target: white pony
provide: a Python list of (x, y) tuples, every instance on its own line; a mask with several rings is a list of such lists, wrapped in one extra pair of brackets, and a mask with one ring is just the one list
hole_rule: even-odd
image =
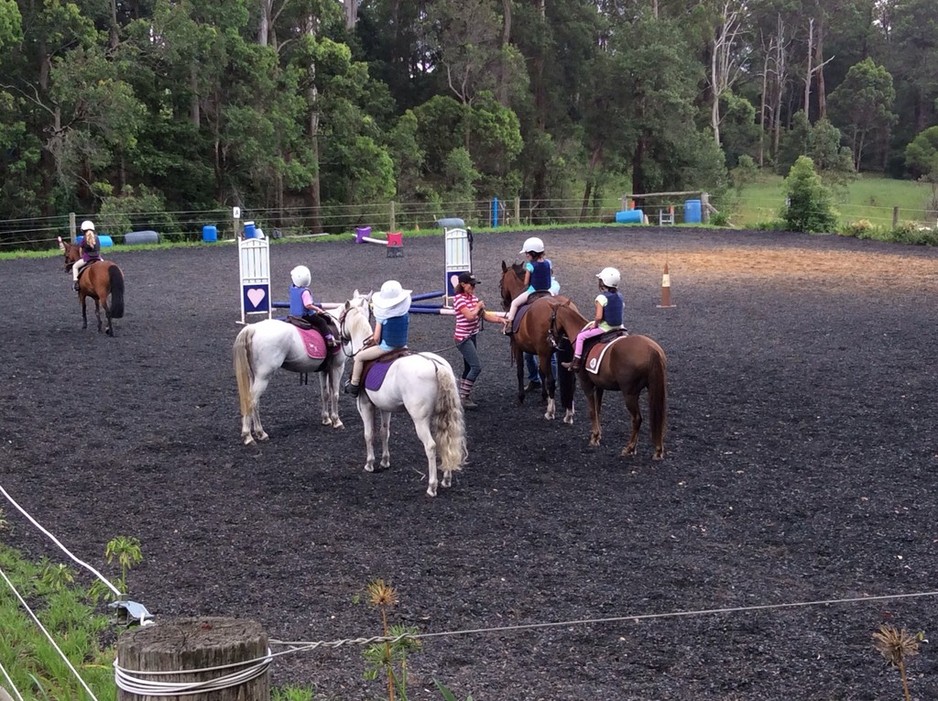
[[(347, 356), (352, 352), (350, 348), (333, 356), (328, 371), (321, 371), (324, 360), (309, 358), (297, 327), (280, 319), (267, 319), (247, 325), (238, 333), (233, 347), (234, 366), (238, 387), (242, 420), (241, 437), (245, 445), (253, 444), (255, 440), (264, 441), (269, 438), (261, 423), (259, 412), (259, 401), (275, 371), (280, 368), (297, 373), (318, 372), (320, 381), (322, 424), (338, 429), (344, 428), (338, 412), (339, 393)], [(339, 308), (328, 312), (338, 323)]]
[[(372, 473), (375, 469), (375, 456), (373, 442), (376, 407), (380, 414), (380, 432), (382, 444), (381, 469), (389, 467), (390, 457), (388, 445), (391, 413), (404, 409), (409, 413), (419, 438), (423, 443), (428, 462), (428, 496), (436, 496), (438, 487), (437, 468), (437, 454), (443, 471), (442, 487), (451, 487), (452, 473), (462, 468), (467, 455), (463, 409), (459, 398), (454, 371), (445, 359), (433, 353), (424, 352), (405, 356), (393, 362), (379, 390), (373, 391), (363, 386), (357, 400), (358, 409), (363, 421), (366, 450), (365, 470)], [(340, 318), (340, 331), (344, 340), (351, 339), (352, 355), (360, 350), (365, 339), (371, 337), (372, 330), (368, 315), (360, 305), (363, 298), (367, 304), (368, 296), (361, 297), (357, 291)]]

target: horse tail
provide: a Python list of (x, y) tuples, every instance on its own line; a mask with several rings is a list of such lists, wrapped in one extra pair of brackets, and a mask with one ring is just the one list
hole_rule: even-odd
[(666, 373), (666, 357), (663, 350), (656, 344), (651, 347), (652, 357), (648, 377), (649, 407), (649, 416), (652, 439), (654, 446), (661, 449), (663, 457), (663, 442), (665, 430), (667, 406)]
[(248, 324), (238, 334), (234, 344), (233, 359), (239, 394), (240, 409), (242, 417), (249, 416), (254, 410), (251, 388), (254, 380), (254, 373), (251, 354), (251, 350), (253, 343), (254, 328)]
[(438, 388), (436, 401), (434, 435), (437, 445), (442, 471), (447, 472), (460, 470), (466, 459), (467, 453), (464, 418), (453, 371), (450, 367), (434, 363)]
[(109, 271), (109, 282), (111, 298), (110, 310), (112, 318), (122, 318), (124, 314), (124, 280), (121, 269), (116, 265), (111, 265)]

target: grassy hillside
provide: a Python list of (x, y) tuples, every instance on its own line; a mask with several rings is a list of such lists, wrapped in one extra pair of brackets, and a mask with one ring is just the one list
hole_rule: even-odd
[[(875, 225), (886, 227), (892, 224), (894, 207), (899, 207), (899, 220), (934, 225), (936, 216), (931, 186), (922, 183), (889, 179), (877, 176), (865, 175), (843, 187), (833, 188), (835, 207), (842, 223), (865, 219)], [(782, 176), (762, 176), (758, 182), (746, 186), (738, 195), (734, 192), (729, 195), (732, 223), (737, 226), (749, 228), (759, 223), (776, 219), (785, 200)]]

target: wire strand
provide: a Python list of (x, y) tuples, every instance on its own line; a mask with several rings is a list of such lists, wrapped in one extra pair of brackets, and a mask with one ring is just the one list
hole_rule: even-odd
[(75, 562), (93, 574), (100, 580), (119, 598), (124, 594), (118, 589), (97, 570), (87, 563), (79, 559), (68, 550), (59, 540), (43, 527), (11, 497), (0, 484), (0, 493), (38, 529), (50, 539), (70, 558)]
[(79, 674), (67, 657), (59, 647), (38, 618), (28, 605), (24, 598), (20, 594), (2, 569), (0, 569), (0, 575), (4, 580), (27, 613), (32, 619), (69, 669), (93, 701), (98, 701), (95, 695)]

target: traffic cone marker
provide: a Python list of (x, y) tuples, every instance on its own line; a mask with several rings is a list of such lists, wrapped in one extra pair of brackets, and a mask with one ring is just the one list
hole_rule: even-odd
[(656, 308), (672, 308), (677, 306), (671, 303), (670, 290), (670, 278), (668, 264), (665, 263), (661, 286), (661, 303)]

